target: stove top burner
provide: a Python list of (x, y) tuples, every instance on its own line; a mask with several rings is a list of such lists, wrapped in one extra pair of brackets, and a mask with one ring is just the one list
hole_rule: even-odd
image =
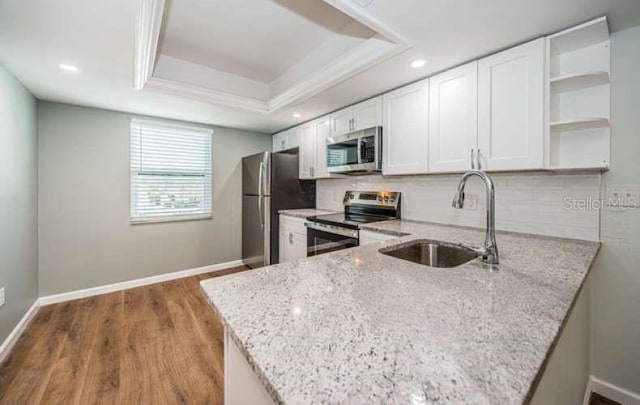
[(400, 218), (400, 198), (401, 196), (399, 192), (390, 192), (376, 191), (372, 192), (364, 191), (346, 191), (343, 201), (344, 209), (344, 213), (329, 214), (314, 216), (307, 218), (308, 221), (341, 227), (356, 230), (363, 224)]
[(356, 214), (335, 213), (337, 214), (327, 214), (309, 217), (306, 219), (309, 221), (344, 227), (347, 228), (357, 230), (361, 224), (364, 224), (394, 219), (397, 218), (390, 216), (379, 216)]

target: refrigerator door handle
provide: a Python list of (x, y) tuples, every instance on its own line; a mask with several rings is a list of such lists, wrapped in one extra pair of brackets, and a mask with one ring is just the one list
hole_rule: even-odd
[(261, 161), (259, 167), (258, 193), (258, 206), (260, 223), (261, 229), (264, 229), (264, 215), (263, 202), (264, 204), (263, 180), (264, 162)]

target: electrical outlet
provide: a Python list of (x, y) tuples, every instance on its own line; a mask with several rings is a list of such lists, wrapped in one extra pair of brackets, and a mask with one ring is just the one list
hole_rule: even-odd
[(618, 185), (616, 186), (607, 187), (606, 192), (606, 200), (605, 205), (607, 209), (612, 210), (634, 209), (640, 207), (640, 187), (633, 185)]
[(465, 198), (464, 202), (463, 209), (468, 210), (475, 210), (477, 209), (478, 197), (476, 194), (472, 193), (465, 193)]
[(5, 302), (5, 287), (3, 286), (4, 287), (0, 287), (0, 307), (4, 306)]
[(640, 204), (640, 187), (634, 186), (623, 187), (622, 190), (624, 203), (626, 208), (638, 208)]

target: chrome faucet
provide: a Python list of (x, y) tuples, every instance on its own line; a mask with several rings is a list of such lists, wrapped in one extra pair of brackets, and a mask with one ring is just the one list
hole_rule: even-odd
[(458, 189), (454, 197), (452, 205), (455, 208), (462, 209), (464, 203), (465, 195), (464, 191), (467, 180), (473, 176), (478, 176), (484, 182), (486, 191), (487, 207), (486, 216), (487, 220), (486, 231), (484, 246), (480, 248), (473, 248), (477, 253), (482, 256), (484, 262), (488, 264), (499, 264), (499, 259), (498, 250), (495, 235), (495, 187), (493, 181), (484, 171), (474, 169), (465, 173), (458, 184)]

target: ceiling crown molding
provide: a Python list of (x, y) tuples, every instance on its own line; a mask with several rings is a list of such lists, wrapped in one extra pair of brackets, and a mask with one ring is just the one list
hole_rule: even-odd
[(266, 114), (270, 112), (268, 106), (267, 102), (247, 97), (240, 96), (203, 87), (156, 77), (150, 77), (143, 88), (161, 92), (215, 104), (223, 105), (244, 110)]
[(136, 90), (150, 90), (264, 114), (270, 114), (291, 105), (308, 99), (404, 51), (410, 47), (409, 42), (401, 36), (366, 14), (363, 10), (348, 0), (323, 0), (326, 2), (379, 34), (368, 39), (322, 68), (310, 73), (305, 79), (293, 84), (288, 88), (267, 100), (238, 95), (204, 86), (185, 83), (177, 80), (154, 76), (154, 70), (158, 53), (159, 41), (166, 4), (166, 0), (140, 0), (140, 10), (136, 21), (134, 86)]
[(343, 55), (305, 80), (293, 86), (271, 99), (268, 104), (270, 113), (292, 104), (309, 98), (338, 84), (346, 79), (364, 71), (372, 66), (389, 58), (405, 50), (405, 47), (398, 46), (376, 38), (372, 38), (357, 46), (354, 50)]
[(352, 0), (322, 0), (326, 3), (330, 5), (364, 25), (377, 32), (385, 38), (400, 46), (410, 47), (411, 45), (410, 41), (402, 35), (393, 30), (377, 19), (366, 13), (365, 8), (370, 4), (372, 0), (366, 2), (366, 4), (357, 4)]
[(142, 89), (152, 75), (155, 64), (159, 37), (161, 29), (165, 6), (165, 0), (140, 0), (140, 9), (137, 17), (135, 43), (136, 47), (134, 81), (134, 88), (138, 90)]

